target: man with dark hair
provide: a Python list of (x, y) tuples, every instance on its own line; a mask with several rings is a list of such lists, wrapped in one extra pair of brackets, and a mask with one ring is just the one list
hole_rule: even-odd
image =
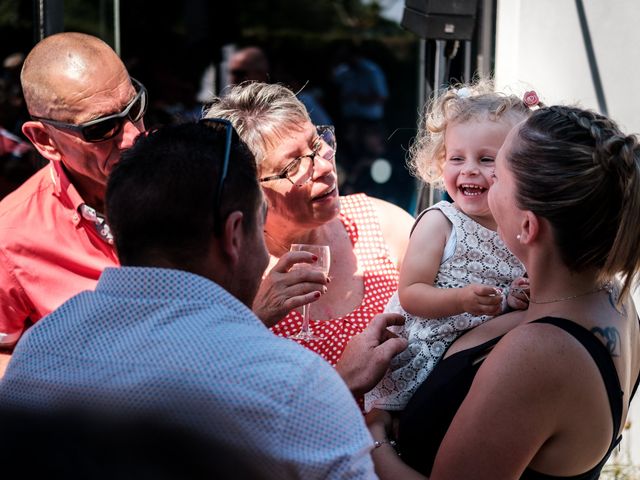
[[(33, 326), (17, 346), (0, 387), (0, 404), (7, 408), (63, 410), (79, 405), (97, 412), (114, 412), (133, 416), (152, 412), (203, 437), (246, 453), (247, 461), (257, 465), (272, 478), (375, 478), (370, 454), (373, 443), (352, 395), (333, 368), (320, 357), (289, 340), (274, 336), (250, 309), (269, 258), (262, 234), (265, 210), (253, 156), (226, 120), (206, 119), (198, 123), (166, 127), (140, 137), (113, 170), (108, 183), (106, 199), (107, 212), (122, 266), (104, 270), (94, 291), (81, 292)], [(300, 261), (311, 262), (311, 254), (300, 252)]]

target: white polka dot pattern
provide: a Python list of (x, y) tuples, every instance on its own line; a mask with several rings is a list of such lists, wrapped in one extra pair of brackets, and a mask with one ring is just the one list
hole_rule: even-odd
[(249, 309), (216, 284), (202, 277), (177, 270), (126, 267), (104, 271), (94, 292), (82, 292), (34, 325), (19, 342), (0, 388), (0, 403), (6, 406), (46, 410), (81, 406), (87, 408), (135, 415), (155, 413), (165, 421), (192, 429), (205, 437), (243, 450), (249, 461), (259, 465), (266, 478), (357, 479), (376, 478), (369, 453), (373, 442), (353, 397), (332, 367), (318, 356), (294, 343), (271, 334)]
[[(384, 240), (375, 209), (369, 198), (364, 193), (341, 197), (341, 211), (339, 217), (345, 228), (354, 247), (354, 253), (364, 273), (364, 298), (359, 307), (345, 316), (325, 321), (309, 321), (313, 331), (327, 340), (303, 342), (304, 346), (319, 354), (334, 367), (351, 337), (363, 331), (374, 316), (383, 311), (389, 299), (398, 286), (398, 271), (390, 256), (388, 248)], [(302, 324), (302, 315), (294, 309), (284, 319), (272, 328), (273, 332), (280, 336), (289, 336), (298, 332)]]
[[(375, 208), (369, 198), (364, 193), (341, 197), (341, 210), (339, 217), (345, 228), (354, 247), (354, 253), (364, 273), (364, 297), (362, 303), (352, 312), (342, 317), (323, 321), (310, 320), (310, 325), (313, 331), (326, 339), (321, 341), (304, 341), (300, 343), (320, 355), (334, 367), (351, 337), (363, 331), (375, 315), (382, 312), (391, 296), (398, 289), (398, 271), (392, 260), (383, 236)], [(286, 337), (298, 332), (302, 325), (302, 314), (293, 310), (271, 330), (278, 335)], [(363, 407), (363, 399), (359, 398), (359, 402)]]
[[(405, 325), (401, 327), (392, 327), (394, 331), (408, 340), (410, 346), (392, 360), (389, 371), (374, 389), (365, 395), (365, 411), (375, 407), (388, 410), (402, 410), (417, 388), (428, 376), (451, 343), (464, 332), (492, 318), (488, 316), (476, 316), (466, 313), (448, 317), (432, 319), (413, 316), (403, 310), (396, 291), (384, 311), (400, 313), (405, 316)], [(472, 283), (480, 283), (502, 288), (510, 286), (513, 281), (524, 274), (524, 268), (520, 261), (508, 250), (496, 232), (485, 228), (461, 212), (448, 202), (441, 201), (429, 209), (439, 209), (451, 222), (457, 237), (456, 247), (453, 255), (442, 263), (434, 284), (440, 288), (460, 288)]]

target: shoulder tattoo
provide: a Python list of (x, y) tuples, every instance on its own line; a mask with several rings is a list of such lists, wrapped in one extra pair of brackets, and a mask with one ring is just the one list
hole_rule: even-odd
[(620, 334), (615, 327), (607, 327), (603, 328), (595, 327), (591, 329), (591, 333), (592, 333), (602, 341), (609, 352), (613, 356), (619, 356), (620, 352)]

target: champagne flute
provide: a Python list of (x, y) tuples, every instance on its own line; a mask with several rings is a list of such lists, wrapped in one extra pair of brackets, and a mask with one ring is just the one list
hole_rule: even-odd
[[(328, 275), (330, 267), (330, 251), (329, 246), (308, 244), (292, 244), (290, 250), (293, 251), (307, 251), (317, 256), (317, 261), (313, 264), (299, 263), (295, 268), (310, 268), (319, 270)], [(310, 303), (303, 306), (303, 324), (300, 332), (289, 337), (298, 340), (324, 340), (324, 337), (318, 336), (313, 333), (309, 326)]]

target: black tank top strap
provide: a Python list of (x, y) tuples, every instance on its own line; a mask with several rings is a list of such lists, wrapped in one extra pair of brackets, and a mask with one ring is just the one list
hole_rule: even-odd
[(604, 382), (612, 414), (613, 424), (613, 430), (612, 447), (619, 442), (620, 438), (618, 433), (620, 429), (622, 414), (622, 401), (624, 393), (621, 388), (617, 371), (610, 354), (608, 350), (592, 333), (582, 326), (572, 321), (566, 319), (554, 317), (543, 317), (530, 323), (544, 323), (551, 324), (564, 330), (578, 340), (589, 353), (596, 364), (599, 370)]

